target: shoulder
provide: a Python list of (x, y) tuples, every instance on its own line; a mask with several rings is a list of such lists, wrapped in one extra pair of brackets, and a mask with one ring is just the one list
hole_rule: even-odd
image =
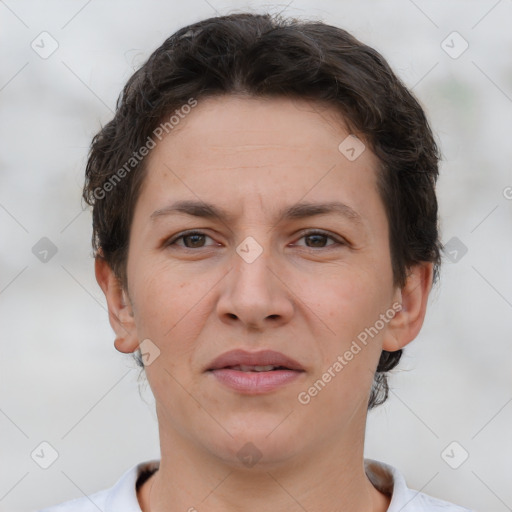
[(471, 510), (427, 495), (423, 493), (410, 490), (409, 489), (410, 497), (409, 497), (411, 505), (408, 507), (403, 508), (403, 512), (444, 512), (472, 512)]
[(365, 470), (368, 477), (374, 486), (382, 492), (391, 494), (391, 501), (387, 512), (472, 512), (471, 510), (439, 499), (408, 488), (405, 480), (401, 473), (395, 468), (382, 462), (369, 459), (365, 459)]
[(105, 512), (117, 512), (121, 510), (124, 512), (141, 512), (137, 497), (136, 483), (139, 477), (158, 468), (159, 461), (154, 460), (135, 465), (126, 471), (111, 488), (101, 490), (90, 495), (77, 498), (46, 508), (40, 510), (37, 512), (98, 512), (98, 510)]
[(111, 489), (106, 489), (87, 496), (85, 496), (67, 501), (50, 507), (39, 510), (38, 512), (96, 512), (99, 510), (105, 510), (105, 504), (108, 498)]

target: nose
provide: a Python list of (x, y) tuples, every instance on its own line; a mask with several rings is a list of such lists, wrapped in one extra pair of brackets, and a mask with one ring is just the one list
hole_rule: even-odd
[(294, 313), (294, 306), (293, 285), (290, 281), (290, 272), (283, 272), (283, 266), (279, 265), (278, 258), (271, 255), (269, 249), (265, 249), (255, 260), (244, 259), (242, 252), (233, 251), (232, 262), (232, 268), (223, 282), (222, 288), (217, 305), (217, 313), (223, 322), (233, 325), (240, 324), (249, 330), (261, 331), (267, 328), (281, 326), (289, 322)]

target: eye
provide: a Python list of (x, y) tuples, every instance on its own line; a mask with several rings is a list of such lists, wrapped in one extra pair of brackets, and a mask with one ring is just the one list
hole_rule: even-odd
[[(175, 246), (187, 249), (198, 249), (208, 247), (215, 244), (206, 245), (206, 239), (212, 240), (211, 237), (200, 231), (190, 231), (181, 233), (174, 237), (164, 244), (167, 246)], [(308, 248), (319, 249), (334, 246), (339, 246), (346, 245), (346, 242), (342, 239), (321, 231), (314, 230), (303, 233), (299, 240), (303, 239), (307, 242), (303, 246)], [(330, 240), (332, 243), (326, 243)]]
[[(321, 231), (315, 230), (305, 232), (300, 239), (309, 240), (310, 246), (306, 241), (306, 247), (311, 248), (322, 248), (329, 247), (335, 245), (347, 245), (343, 240)], [(334, 243), (326, 245), (326, 242), (330, 239)]]
[[(182, 233), (166, 242), (165, 246), (170, 246), (174, 245), (188, 249), (201, 248), (208, 246), (204, 245), (206, 238), (210, 239), (212, 238), (200, 231), (191, 231)], [(182, 241), (182, 244), (178, 244), (177, 241)]]

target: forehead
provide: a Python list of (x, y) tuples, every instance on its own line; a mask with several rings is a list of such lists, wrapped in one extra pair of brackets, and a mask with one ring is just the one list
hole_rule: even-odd
[[(315, 147), (320, 150), (333, 149), (333, 144), (342, 136), (348, 134), (344, 119), (332, 106), (302, 99), (279, 97), (249, 97), (229, 95), (221, 95), (200, 100), (195, 108), (179, 122), (167, 139), (175, 138), (176, 144), (185, 144), (184, 150), (193, 148), (194, 152), (186, 155), (191, 157), (200, 156), (207, 150), (213, 157), (219, 150), (224, 149), (223, 158), (229, 156), (229, 148), (239, 154), (247, 151), (272, 153), (276, 154), (280, 149), (289, 148), (301, 153)], [(173, 141), (165, 140), (169, 145), (173, 145)]]
[(141, 193), (142, 201), (153, 207), (148, 216), (159, 206), (164, 207), (171, 199), (184, 198), (214, 202), (228, 208), (243, 198), (250, 204), (261, 206), (267, 196), (271, 202), (295, 203), (306, 196), (308, 201), (332, 201), (345, 199), (355, 207), (358, 201), (354, 195), (358, 191), (360, 196), (376, 195), (376, 171), (379, 165), (378, 158), (367, 148), (351, 161), (342, 150), (348, 144), (358, 144), (357, 151), (364, 147), (363, 142), (352, 138), (340, 114), (324, 104), (302, 100), (283, 98), (264, 98), (221, 96), (199, 101), (197, 105), (149, 154), (147, 162), (147, 173)]

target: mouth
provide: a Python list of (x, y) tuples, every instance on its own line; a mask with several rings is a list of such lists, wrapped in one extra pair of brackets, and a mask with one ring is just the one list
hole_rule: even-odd
[(241, 350), (233, 350), (222, 355), (212, 362), (205, 371), (211, 375), (222, 384), (240, 393), (253, 395), (271, 392), (293, 381), (303, 374), (305, 370), (298, 362), (278, 352), (268, 350), (257, 352), (249, 352)]
[(270, 371), (274, 371), (282, 369), (297, 371), (304, 371), (302, 365), (293, 359), (279, 352), (271, 350), (264, 350), (256, 352), (250, 352), (238, 349), (226, 352), (215, 359), (207, 366), (206, 371), (212, 371), (227, 368), (245, 372), (254, 371), (259, 372)]
[(244, 372), (264, 372), (280, 370), (289, 370), (291, 369), (284, 366), (264, 365), (265, 366), (257, 365), (238, 365), (234, 366), (223, 367), (225, 369), (229, 369)]

